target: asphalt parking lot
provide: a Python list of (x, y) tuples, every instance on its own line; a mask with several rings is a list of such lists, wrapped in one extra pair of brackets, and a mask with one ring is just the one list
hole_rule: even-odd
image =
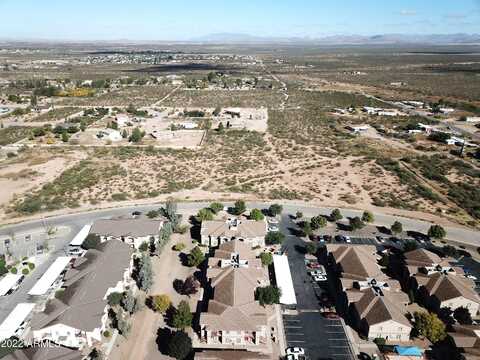
[(294, 347), (300, 347), (304, 348), (308, 359), (316, 360), (325, 359), (342, 359), (349, 360), (352, 358), (350, 354), (348, 342), (340, 320), (333, 320), (324, 318), (319, 312), (302, 312), (297, 315), (288, 315), (284, 316), (284, 324), (286, 337), (288, 345)]
[(288, 256), (297, 302), (297, 315), (284, 315), (283, 319), (285, 330), (287, 346), (304, 348), (308, 359), (312, 360), (331, 359), (343, 359), (348, 360), (353, 359), (345, 332), (340, 320), (325, 318), (320, 312), (320, 297), (323, 291), (322, 287), (312, 280), (311, 276), (307, 273), (305, 263), (305, 255), (302, 251), (305, 242), (300, 238), (292, 234), (292, 230), (297, 226), (286, 214), (280, 223), (280, 229), (286, 236), (282, 249)]

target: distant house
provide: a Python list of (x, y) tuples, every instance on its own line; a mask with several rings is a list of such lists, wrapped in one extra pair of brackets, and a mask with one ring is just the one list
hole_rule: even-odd
[(440, 113), (448, 115), (449, 114), (455, 112), (455, 109), (453, 108), (441, 108), (439, 109)]
[(347, 129), (351, 131), (356, 134), (358, 134), (369, 130), (370, 128), (370, 126), (366, 125), (351, 125), (347, 126)]
[(202, 222), (201, 231), (201, 243), (204, 245), (215, 247), (229, 241), (236, 240), (244, 241), (245, 242), (252, 246), (265, 246), (265, 237), (267, 233), (267, 223), (265, 220), (259, 221), (250, 220), (235, 218), (231, 218), (226, 220), (204, 221)]
[(480, 122), (480, 117), (466, 117), (466, 122), (473, 123), (475, 123)]
[(155, 220), (143, 218), (134, 219), (128, 218), (115, 218), (113, 219), (101, 219), (94, 222), (90, 230), (90, 234), (94, 234), (99, 235), (102, 241), (119, 240), (135, 247), (135, 248), (139, 248), (142, 243), (151, 241), (151, 239), (158, 240), (160, 230), (164, 222), (161, 220)]
[(118, 114), (115, 116), (115, 120), (114, 120), (118, 127), (121, 128), (127, 126), (131, 121), (130, 117), (128, 115), (124, 114)]
[(107, 128), (108, 129), (103, 129), (98, 132), (97, 134), (97, 138), (112, 141), (112, 142), (121, 141), (123, 138), (121, 134), (118, 130)]

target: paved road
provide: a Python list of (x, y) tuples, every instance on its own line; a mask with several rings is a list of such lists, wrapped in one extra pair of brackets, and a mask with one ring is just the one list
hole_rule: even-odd
[[(126, 207), (93, 211), (84, 213), (74, 214), (45, 218), (45, 222), (46, 226), (57, 226), (75, 224), (85, 224), (99, 218), (122, 215), (126, 213), (130, 213), (135, 210), (146, 211), (160, 207), (162, 203), (158, 203), (150, 205), (130, 206)], [(379, 213), (374, 213), (375, 219), (374, 225), (390, 227), (394, 221), (398, 220), (402, 223), (405, 230), (418, 231), (416, 232), (426, 233), (431, 225), (430, 222)], [(452, 240), (475, 246), (480, 246), (480, 232), (463, 227), (450, 226), (446, 226), (447, 236), (447, 240)], [(289, 204), (284, 206), (284, 212), (294, 214), (297, 210), (303, 212), (305, 216), (321, 215), (328, 215), (334, 209), (330, 207), (314, 207), (303, 204)], [(34, 220), (15, 225), (0, 227), (0, 236), (7, 235), (12, 232), (25, 232), (32, 228), (44, 226), (44, 220)], [(209, 203), (202, 202), (178, 203), (178, 208), (180, 212), (195, 212), (201, 208), (209, 205)], [(342, 209), (342, 214), (347, 217), (361, 216), (362, 212), (358, 210)], [(270, 206), (266, 203), (250, 202), (247, 206), (262, 208)]]
[(340, 320), (326, 319), (320, 312), (319, 298), (323, 290), (314, 282), (308, 274), (305, 267), (304, 240), (294, 235), (298, 228), (289, 215), (284, 214), (278, 227), (287, 236), (281, 250), (287, 253), (297, 300), (297, 315), (284, 315), (283, 319), (287, 344), (290, 347), (301, 347), (305, 349), (307, 357), (312, 360), (323, 359), (329, 359), (348, 360), (352, 359), (349, 345), (345, 331)]

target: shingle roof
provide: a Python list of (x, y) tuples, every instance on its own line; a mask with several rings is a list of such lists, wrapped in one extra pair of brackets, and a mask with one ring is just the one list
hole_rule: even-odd
[[(256, 259), (248, 260), (248, 266), (244, 267), (236, 267), (230, 266), (222, 268), (219, 267), (219, 257), (217, 260), (212, 262), (209, 266), (214, 266), (207, 270), (207, 275), (210, 279), (213, 290), (213, 299), (208, 302), (208, 312), (201, 313), (200, 318), (200, 324), (208, 328), (218, 330), (240, 330), (249, 331), (256, 330), (258, 327), (267, 323), (266, 309), (258, 304), (254, 297), (255, 290), (260, 284), (268, 279), (266, 271)], [(227, 259), (230, 259), (231, 252), (237, 250), (243, 252), (247, 250), (239, 240), (235, 240), (223, 244), (215, 251), (215, 256), (222, 256), (228, 254)], [(248, 249), (248, 254), (243, 254), (248, 258), (254, 257), (252, 249)]]
[(242, 219), (239, 224), (236, 228), (230, 226), (227, 221), (216, 220), (212, 221), (202, 221), (201, 234), (202, 236), (225, 237), (230, 238), (234, 237), (239, 238), (249, 238), (264, 237), (267, 233), (267, 225), (265, 221), (244, 220)]
[(423, 266), (431, 266), (434, 264), (439, 264), (443, 261), (439, 256), (434, 253), (423, 248), (418, 248), (420, 249), (413, 250), (405, 253), (404, 255), (407, 263), (412, 265)]
[(394, 321), (409, 327), (412, 327), (410, 323), (404, 315), (401, 309), (387, 296), (379, 296), (371, 289), (365, 291), (364, 296), (357, 302), (354, 305), (361, 319), (364, 319), (367, 323), (370, 326), (388, 321)]
[(134, 219), (128, 219), (118, 218), (116, 219), (102, 219), (95, 222), (92, 226), (90, 232), (101, 236), (123, 237), (141, 237), (158, 235), (160, 229), (163, 223), (161, 220), (154, 220), (142, 218)]
[(327, 245), (328, 251), (332, 253), (336, 263), (340, 265), (342, 273), (342, 277), (360, 280), (370, 278), (374, 278), (381, 279), (386, 277), (381, 270), (377, 263), (376, 254), (376, 246), (358, 246), (336, 245)]
[(471, 300), (477, 303), (480, 303), (480, 298), (466, 278), (465, 280), (464, 280), (457, 276), (453, 275), (446, 275), (439, 272), (429, 276), (429, 280), (426, 284), (425, 287), (430, 296), (434, 296), (443, 302), (447, 300), (454, 299), (458, 297), (463, 297)]
[(116, 286), (118, 282), (122, 280), (125, 270), (129, 267), (132, 251), (130, 246), (120, 241), (110, 241), (102, 244), (98, 250), (94, 249), (88, 250), (86, 254), (87, 262), (82, 262), (78, 272), (66, 273), (66, 289), (60, 300), (55, 299), (55, 305), (48, 314), (40, 314), (31, 321), (35, 330), (56, 324), (62, 324), (86, 331), (90, 331), (100, 326), (103, 312), (107, 302), (103, 299), (108, 289)]

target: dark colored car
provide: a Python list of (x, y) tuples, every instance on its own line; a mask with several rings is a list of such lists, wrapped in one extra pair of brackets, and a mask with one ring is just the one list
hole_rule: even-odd
[(331, 235), (324, 235), (323, 238), (325, 242), (332, 242), (333, 238)]
[(334, 312), (326, 312), (322, 313), (323, 316), (328, 319), (339, 319), (340, 317), (339, 315)]

